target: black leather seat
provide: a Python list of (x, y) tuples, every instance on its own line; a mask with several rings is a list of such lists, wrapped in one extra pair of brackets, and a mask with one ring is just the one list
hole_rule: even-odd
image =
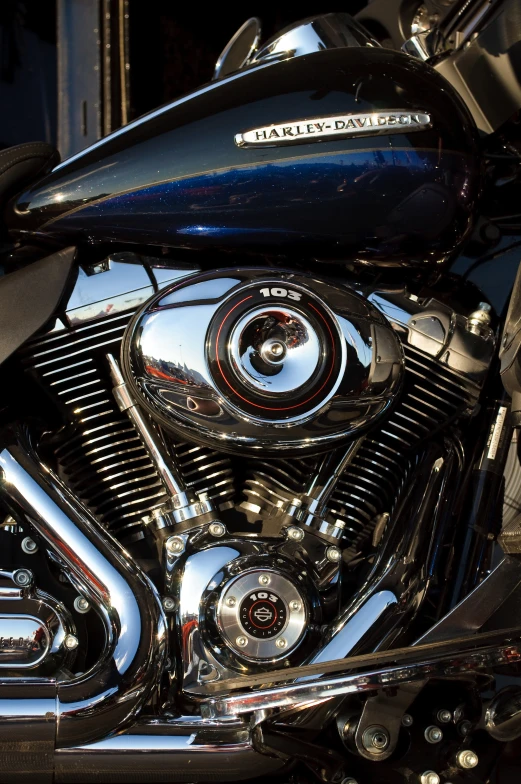
[(10, 197), (14, 195), (31, 182), (45, 175), (60, 161), (60, 155), (54, 147), (44, 142), (35, 142), (14, 146), (0, 151), (0, 207), (3, 207)]

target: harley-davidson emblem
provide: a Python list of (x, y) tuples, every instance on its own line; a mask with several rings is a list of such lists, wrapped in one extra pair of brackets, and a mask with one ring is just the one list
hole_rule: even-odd
[(389, 110), (382, 112), (337, 115), (312, 118), (255, 128), (235, 135), (235, 142), (239, 147), (262, 146), (270, 146), (315, 141), (330, 137), (373, 135), (418, 131), (431, 127), (431, 115), (420, 111), (400, 110)]

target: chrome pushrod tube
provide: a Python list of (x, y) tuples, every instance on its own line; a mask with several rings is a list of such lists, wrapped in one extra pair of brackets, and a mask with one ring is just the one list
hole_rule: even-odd
[(26, 520), (39, 534), (66, 570), (72, 582), (89, 599), (100, 615), (105, 628), (105, 645), (98, 661), (91, 670), (69, 680), (56, 680), (56, 742), (58, 747), (94, 742), (127, 725), (157, 691), (166, 653), (166, 624), (157, 592), (151, 583), (129, 558), (120, 544), (106, 532), (47, 467), (41, 463), (32, 448), (27, 434), (20, 428), (4, 432), (0, 454), (0, 492), (3, 502), (17, 519)]

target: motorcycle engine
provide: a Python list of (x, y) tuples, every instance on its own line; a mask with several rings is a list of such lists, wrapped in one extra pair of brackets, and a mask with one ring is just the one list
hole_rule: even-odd
[[(246, 268), (191, 274), (181, 268), (120, 253), (95, 269), (81, 271), (74, 295), (52, 331), (29, 342), (23, 350), (24, 365), (60, 409), (64, 427), (42, 437), (41, 450), (51, 454), (61, 476), (113, 535), (117, 535), (159, 588), (182, 661), (182, 685), (187, 694), (201, 694), (208, 683), (235, 675), (310, 661), (320, 644), (322, 629), (338, 615), (343, 567), (371, 558), (393, 528), (395, 514), (414, 467), (420, 463), (426, 444), (448, 435), (449, 426), (467, 421), (475, 409), (495, 349), (488, 308), (483, 302), (467, 315), (432, 297), (420, 298), (399, 287), (368, 287), (331, 281), (304, 273), (261, 268)], [(175, 477), (176, 494), (165, 475)], [(110, 300), (98, 295), (113, 290)]]

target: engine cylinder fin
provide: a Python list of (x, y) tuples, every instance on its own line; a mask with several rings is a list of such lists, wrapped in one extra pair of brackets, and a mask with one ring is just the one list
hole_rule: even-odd
[[(107, 317), (77, 329), (41, 336), (26, 344), (20, 355), (25, 367), (37, 380), (59, 407), (69, 426), (65, 435), (55, 438), (54, 451), (61, 477), (114, 534), (134, 535), (142, 529), (142, 518), (167, 500), (164, 487), (133, 426), (118, 410), (112, 394), (112, 388), (105, 362), (106, 353), (118, 354), (124, 331), (132, 314), (127, 313)], [(181, 464), (181, 470), (187, 472), (186, 482), (199, 492), (205, 492), (221, 507), (230, 503), (234, 487), (230, 460), (208, 449), (179, 443), (172, 447)]]

